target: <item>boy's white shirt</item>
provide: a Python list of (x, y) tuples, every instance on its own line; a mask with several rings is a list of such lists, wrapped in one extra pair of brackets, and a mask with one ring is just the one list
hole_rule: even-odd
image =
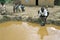
[(6, 6), (5, 5), (1, 6), (3, 5), (0, 5), (0, 8), (4, 10), (6, 9)]
[(21, 4), (19, 7), (20, 11), (21, 9)]
[[(20, 4), (19, 8), (21, 11), (21, 7), (22, 7)], [(25, 8), (24, 7), (24, 9), (25, 9)]]
[(44, 8), (44, 12), (40, 12), (42, 11), (40, 9), (39, 16), (42, 15), (40, 14), (47, 16), (47, 12), (49, 12), (45, 9)]

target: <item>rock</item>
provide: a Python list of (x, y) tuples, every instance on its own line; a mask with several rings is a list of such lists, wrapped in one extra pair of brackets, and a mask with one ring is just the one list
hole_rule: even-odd
[(22, 15), (22, 20), (24, 21), (28, 21), (29, 16), (24, 15), (23, 17)]
[(22, 17), (20, 16), (16, 16), (18, 17), (13, 18), (18, 21), (22, 20)]
[(1, 16), (0, 14), (0, 21), (3, 17), (2, 14)]

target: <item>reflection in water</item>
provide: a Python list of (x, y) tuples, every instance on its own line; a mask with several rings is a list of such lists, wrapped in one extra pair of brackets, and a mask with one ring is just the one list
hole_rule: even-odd
[(57, 25), (47, 24), (46, 26), (42, 27), (41, 28), (40, 24), (33, 23), (23, 22), (19, 22), (21, 21), (17, 22), (18, 21), (15, 22), (14, 22), (10, 21), (12, 22), (1, 23), (0, 26), (0, 40), (42, 40), (40, 39), (44, 37), (42, 36), (48, 35), (46, 28), (47, 27), (54, 27), (58, 29), (60, 29), (60, 27), (56, 26)]

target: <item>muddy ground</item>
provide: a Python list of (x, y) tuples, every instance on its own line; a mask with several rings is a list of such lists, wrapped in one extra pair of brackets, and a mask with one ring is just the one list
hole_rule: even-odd
[[(25, 20), (30, 17), (31, 18), (33, 19), (31, 20), (35, 20), (39, 18), (38, 14), (38, 10), (42, 7), (36, 6), (31, 6), (33, 7), (29, 6), (25, 6), (25, 12), (23, 12), (13, 13), (13, 6), (11, 5), (6, 5), (6, 9), (8, 13), (7, 13), (9, 17), (13, 19), (13, 17), (18, 17), (22, 17), (22, 20)], [(49, 13), (50, 13), (48, 18), (47, 19), (47, 23), (57, 24), (60, 25), (60, 6), (54, 6), (53, 8), (49, 7), (48, 8)], [(20, 18), (16, 18), (18, 19)], [(10, 16), (10, 14), (11, 14), (11, 15)]]

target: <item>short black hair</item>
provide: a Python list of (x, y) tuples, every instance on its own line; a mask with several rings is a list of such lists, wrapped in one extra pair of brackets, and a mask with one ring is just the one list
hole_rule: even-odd
[(44, 12), (44, 7), (41, 7), (41, 11)]
[(6, 3), (2, 2), (1, 1), (1, 5), (4, 5)]

